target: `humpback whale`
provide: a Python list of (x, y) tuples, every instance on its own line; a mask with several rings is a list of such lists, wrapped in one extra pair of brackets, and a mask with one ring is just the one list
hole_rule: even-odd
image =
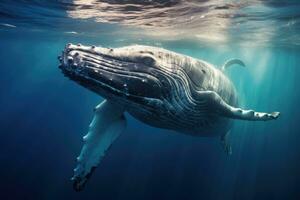
[(116, 48), (105, 48), (101, 47), (67, 44), (59, 57), (60, 63), (59, 67), (66, 76), (86, 88), (102, 96), (105, 100), (95, 107), (93, 120), (89, 126), (88, 132), (83, 138), (84, 143), (80, 154), (77, 158), (77, 165), (74, 171), (73, 186), (76, 191), (82, 190), (86, 182), (111, 145), (126, 128), (125, 111), (140, 121), (155, 127), (173, 130), (180, 133), (196, 136), (211, 137), (219, 137), (226, 153), (231, 154), (231, 148), (227, 138), (232, 125), (233, 119), (259, 121), (273, 120), (279, 117), (279, 112), (266, 113), (243, 109), (238, 107), (238, 96), (233, 84), (223, 72), (232, 65), (246, 66), (241, 60), (233, 59), (228, 61), (219, 69), (207, 62), (157, 47), (135, 45)]

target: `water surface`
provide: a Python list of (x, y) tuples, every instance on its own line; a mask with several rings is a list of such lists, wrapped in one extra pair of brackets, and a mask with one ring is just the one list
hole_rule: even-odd
[[(298, 188), (300, 181), (300, 139), (298, 126), (300, 117), (297, 107), (300, 97), (298, 82), (300, 56), (299, 49), (299, 17), (300, 5), (295, 1), (182, 1), (150, 0), (138, 1), (132, 0), (96, 1), (90, 0), (32, 1), (20, 0), (14, 1), (2, 0), (0, 4), (0, 56), (1, 60), (0, 77), (1, 90), (0, 95), (0, 126), (1, 130), (0, 151), (1, 199), (183, 199), (296, 199), (300, 196)], [(233, 148), (233, 155), (229, 157), (222, 151), (218, 138), (196, 138), (148, 126), (127, 115), (128, 128), (114, 144), (87, 184), (83, 192), (77, 193), (73, 191), (70, 179), (75, 165), (75, 159), (81, 148), (83, 136), (93, 115), (92, 109), (103, 99), (64, 77), (58, 68), (57, 56), (68, 42), (113, 47), (135, 44), (141, 44), (157, 46), (205, 60), (220, 67), (228, 58), (238, 58), (246, 62), (247, 68), (232, 67), (227, 74), (237, 87), (242, 107), (247, 108), (254, 108), (259, 111), (280, 111), (282, 114), (278, 120), (267, 122), (253, 122), (237, 121), (230, 135)]]

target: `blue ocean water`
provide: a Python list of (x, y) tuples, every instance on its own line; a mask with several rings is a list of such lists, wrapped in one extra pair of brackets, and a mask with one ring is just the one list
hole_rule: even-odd
[[(295, 1), (250, 1), (240, 3), (236, 1), (88, 1), (10, 1), (2, 0), (0, 4), (0, 56), (1, 60), (0, 75), (0, 126), (1, 130), (0, 155), (1, 199), (137, 199), (273, 199), (299, 199), (300, 169), (300, 159), (299, 110), (300, 92), (298, 83), (300, 56), (300, 28), (299, 21), (300, 5)], [(228, 58), (240, 58), (247, 64), (246, 68), (233, 67), (229, 70), (228, 75), (237, 88), (242, 107), (255, 109), (261, 111), (281, 111), (280, 119), (268, 122), (256, 122), (236, 121), (230, 137), (234, 153), (228, 157), (223, 151), (217, 138), (197, 138), (148, 126), (127, 115), (128, 123), (126, 130), (114, 144), (98, 167), (82, 192), (75, 192), (70, 181), (76, 161), (82, 145), (82, 137), (86, 132), (93, 115), (93, 107), (104, 99), (65, 78), (59, 69), (57, 57), (68, 42), (115, 47), (133, 44), (144, 44), (157, 46), (205, 60), (220, 67)]]

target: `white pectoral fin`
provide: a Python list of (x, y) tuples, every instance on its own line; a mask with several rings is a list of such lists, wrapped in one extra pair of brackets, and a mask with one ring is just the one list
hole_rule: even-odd
[(253, 110), (245, 110), (231, 106), (224, 101), (216, 92), (212, 91), (200, 91), (199, 94), (206, 98), (210, 99), (210, 100), (218, 111), (220, 115), (222, 115), (225, 117), (236, 119), (254, 121), (262, 121), (273, 120), (278, 118), (280, 114), (280, 112), (265, 113), (263, 112), (257, 112)]
[(119, 106), (114, 103), (107, 100), (105, 100), (97, 106), (96, 105), (94, 117), (89, 127), (88, 133), (83, 137), (84, 143), (80, 154), (77, 159), (78, 162), (76, 167), (74, 170), (74, 176), (71, 178), (74, 182), (73, 186), (76, 191), (82, 190), (84, 185), (90, 176), (94, 169), (99, 163), (105, 154), (105, 153), (111, 145), (118, 137), (126, 127), (126, 120), (123, 113), (125, 108)]
[(230, 112), (229, 117), (232, 118), (244, 120), (255, 121), (264, 121), (273, 120), (278, 118), (280, 114), (280, 112), (273, 112), (269, 113), (259, 112), (252, 110), (245, 110), (238, 108), (232, 108)]

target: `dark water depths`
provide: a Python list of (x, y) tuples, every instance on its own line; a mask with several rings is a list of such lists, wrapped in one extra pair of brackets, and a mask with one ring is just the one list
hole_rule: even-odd
[[(138, 1), (10, 1), (2, 0), (0, 4), (0, 57), (1, 61), (0, 74), (0, 128), (1, 132), (0, 153), (0, 199), (145, 199), (299, 199), (300, 170), (300, 137), (299, 122), (300, 116), (298, 106), (300, 100), (299, 79), (300, 70), (299, 33), (299, 20), (300, 8), (296, 1), (221, 1)], [(144, 44), (158, 46), (205, 60), (220, 67), (229, 58), (238, 57), (246, 63), (247, 69), (236, 67), (230, 69), (228, 75), (236, 85), (243, 108), (254, 108), (259, 111), (280, 111), (282, 114), (278, 120), (269, 122), (253, 122), (237, 121), (231, 134), (233, 155), (229, 157), (223, 153), (218, 138), (196, 138), (147, 126), (127, 115), (128, 127), (121, 137), (116, 141), (88, 183), (84, 191), (79, 193), (73, 191), (70, 179), (82, 142), (81, 138), (86, 132), (92, 116), (92, 109), (102, 98), (68, 80), (59, 71), (56, 57), (68, 42), (116, 47), (131, 44)]]

